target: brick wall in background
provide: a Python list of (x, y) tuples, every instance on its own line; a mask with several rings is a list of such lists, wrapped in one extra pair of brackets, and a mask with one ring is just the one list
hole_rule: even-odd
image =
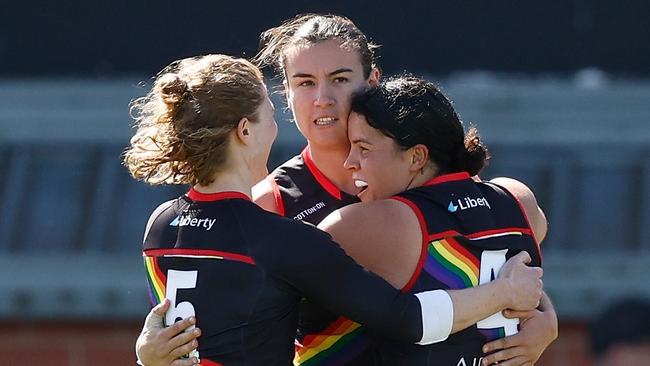
[(135, 365), (134, 344), (141, 326), (141, 322), (121, 322), (113, 323), (91, 322), (84, 323), (77, 322), (73, 323), (21, 323), (6, 324), (0, 323), (0, 358), (2, 366), (46, 366), (118, 366)]
[(546, 351), (535, 365), (538, 366), (592, 366), (592, 362), (589, 353), (589, 344), (587, 330), (585, 325), (580, 323), (564, 321), (560, 321), (559, 337)]
[[(134, 343), (141, 326), (140, 320), (131, 322), (105, 323), (100, 322), (74, 323), (0, 323), (0, 358), (3, 366), (34, 366), (38, 365), (59, 366), (116, 366), (135, 365)], [(560, 337), (546, 352), (536, 366), (591, 366), (585, 327), (580, 323), (563, 322), (560, 327)]]

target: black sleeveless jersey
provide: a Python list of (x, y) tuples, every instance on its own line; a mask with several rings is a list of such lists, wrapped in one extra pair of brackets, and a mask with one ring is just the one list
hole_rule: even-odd
[[(399, 194), (392, 198), (408, 204), (419, 218), (423, 239), (421, 256), (415, 272), (406, 288), (415, 293), (425, 290), (442, 289), (457, 289), (471, 287), (493, 280), (501, 267), (507, 259), (521, 251), (527, 251), (532, 259), (531, 266), (541, 266), (541, 255), (522, 207), (514, 197), (497, 185), (485, 182), (476, 182), (465, 172), (436, 177), (424, 185)], [(382, 365), (404, 365), (469, 366), (480, 365), (480, 360), (484, 355), (481, 349), (485, 342), (518, 332), (518, 320), (507, 319), (498, 313), (469, 328), (449, 336), (446, 341), (426, 346), (411, 345), (392, 341), (381, 337), (373, 338)]]
[(274, 170), (268, 177), (272, 186), (279, 214), (286, 217), (311, 223), (316, 226), (328, 215), (337, 209), (360, 201), (357, 196), (344, 193), (330, 181), (316, 166), (311, 158), (308, 146), (303, 151)]
[[(294, 365), (311, 366), (321, 365), (338, 366), (344, 365), (353, 366), (369, 366), (375, 363), (368, 349), (370, 340), (364, 327), (344, 317), (326, 310), (306, 298), (300, 304), (299, 328), (297, 332)], [(272, 187), (279, 213), (283, 216), (317, 225), (328, 215), (337, 209), (360, 201), (357, 197), (343, 192), (326, 177), (316, 166), (310, 156), (309, 148), (307, 146), (303, 151), (274, 170), (268, 177)]]
[(201, 358), (203, 365), (290, 365), (294, 356), (294, 340), (298, 316), (298, 302), (303, 297), (308, 297), (328, 308), (364, 323), (380, 332), (411, 342), (417, 342), (422, 336), (422, 313), (416, 297), (396, 290), (383, 280), (360, 267), (325, 233), (309, 225), (293, 221), (265, 211), (253, 203), (243, 193), (231, 192), (204, 194), (191, 190), (187, 195), (161, 205), (152, 215), (147, 226), (143, 246), (143, 254), (153, 304), (158, 303), (165, 297), (170, 299), (171, 305), (166, 317), (166, 325), (195, 314), (198, 326), (202, 329), (197, 356)]

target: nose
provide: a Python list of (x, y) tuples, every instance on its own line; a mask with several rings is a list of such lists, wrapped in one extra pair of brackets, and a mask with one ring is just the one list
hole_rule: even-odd
[(344, 166), (346, 169), (354, 171), (359, 169), (359, 161), (357, 157), (356, 149), (352, 146), (348, 155), (345, 161), (344, 162)]
[(331, 94), (330, 87), (325, 83), (320, 83), (317, 88), (315, 97), (314, 101), (314, 105), (320, 107), (324, 107), (333, 105), (335, 101)]

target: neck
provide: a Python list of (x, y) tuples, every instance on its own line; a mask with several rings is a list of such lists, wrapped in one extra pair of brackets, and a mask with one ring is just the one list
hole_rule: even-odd
[(358, 190), (354, 184), (351, 173), (352, 172), (344, 167), (344, 163), (349, 153), (349, 145), (335, 148), (326, 148), (309, 145), (310, 154), (314, 163), (321, 172), (342, 191), (352, 195), (356, 194)]
[(230, 191), (241, 192), (251, 198), (251, 188), (255, 183), (248, 172), (244, 171), (230, 171), (217, 173), (214, 181), (207, 185), (201, 185), (197, 184), (192, 188), (201, 193), (214, 193)]
[(411, 181), (406, 189), (409, 189), (422, 186), (428, 181), (432, 179), (437, 176), (437, 170), (428, 165), (421, 170), (422, 171), (415, 172), (413, 177)]

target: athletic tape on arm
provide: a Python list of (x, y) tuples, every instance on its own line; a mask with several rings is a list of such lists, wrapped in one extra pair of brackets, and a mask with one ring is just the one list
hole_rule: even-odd
[(422, 345), (426, 345), (439, 342), (446, 340), (451, 332), (453, 324), (453, 303), (448, 293), (443, 290), (435, 290), (431, 291), (427, 291), (415, 294), (421, 304), (423, 329), (422, 338), (417, 344)]

